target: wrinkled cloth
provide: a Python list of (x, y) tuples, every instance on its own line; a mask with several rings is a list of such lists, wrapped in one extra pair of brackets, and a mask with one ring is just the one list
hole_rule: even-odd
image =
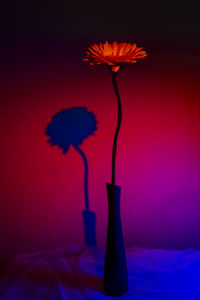
[[(0, 300), (64, 300), (68, 299), (72, 300), (95, 299), (114, 299), (105, 294), (103, 287), (103, 281), (104, 259), (105, 253), (103, 249), (93, 247), (81, 246), (79, 247), (72, 247), (62, 248), (50, 251), (18, 255), (8, 260), (0, 270)], [(147, 249), (135, 247), (126, 251), (129, 281), (129, 289), (126, 294), (115, 299), (154, 300), (163, 300), (167, 299), (174, 300), (200, 300), (200, 250), (192, 249), (180, 250)]]

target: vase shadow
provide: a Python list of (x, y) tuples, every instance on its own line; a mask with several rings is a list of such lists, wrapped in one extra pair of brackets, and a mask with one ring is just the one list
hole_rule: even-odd
[(81, 148), (83, 141), (90, 136), (94, 135), (97, 128), (96, 124), (97, 124), (96, 116), (92, 112), (88, 112), (85, 107), (72, 107), (74, 108), (64, 109), (60, 111), (52, 117), (52, 121), (48, 125), (46, 129), (45, 133), (49, 138), (48, 143), (52, 146), (57, 146), (62, 150), (63, 154), (66, 154), (71, 146), (78, 152), (82, 159), (84, 166), (84, 188), (85, 208), (82, 212), (83, 221), (84, 229), (84, 241), (85, 245), (89, 245), (96, 246), (96, 214), (90, 210), (88, 190), (88, 161), (86, 156), (84, 152)]

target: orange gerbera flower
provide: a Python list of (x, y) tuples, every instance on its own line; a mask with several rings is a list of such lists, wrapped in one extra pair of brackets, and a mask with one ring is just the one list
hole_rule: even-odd
[(86, 52), (86, 57), (83, 61), (89, 61), (90, 65), (101, 64), (103, 64), (111, 67), (112, 71), (115, 72), (119, 71), (120, 67), (131, 63), (136, 63), (137, 59), (142, 59), (146, 57), (147, 56), (146, 51), (141, 51), (142, 48), (137, 47), (135, 43), (134, 44), (122, 42), (123, 43), (117, 43), (115, 40), (112, 44), (106, 41), (104, 44), (100, 43), (99, 45), (95, 44), (91, 45)]

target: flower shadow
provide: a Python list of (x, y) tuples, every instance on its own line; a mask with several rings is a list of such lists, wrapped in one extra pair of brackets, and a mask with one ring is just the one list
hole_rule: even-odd
[(93, 112), (88, 112), (85, 107), (74, 107), (72, 108), (64, 109), (59, 112), (52, 117), (52, 121), (47, 126), (45, 133), (49, 138), (47, 142), (52, 146), (58, 146), (62, 151), (65, 155), (72, 145), (82, 158), (83, 163), (85, 172), (84, 177), (85, 210), (82, 213), (84, 225), (85, 245), (91, 245), (96, 246), (96, 214), (90, 210), (89, 206), (88, 185), (88, 163), (87, 158), (80, 146), (81, 146), (84, 140), (90, 136), (94, 135), (97, 128), (97, 121), (95, 116)]

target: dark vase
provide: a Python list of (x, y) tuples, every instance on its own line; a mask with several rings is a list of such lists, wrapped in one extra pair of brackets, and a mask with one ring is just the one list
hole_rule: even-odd
[(111, 296), (120, 296), (126, 293), (128, 289), (128, 276), (126, 260), (124, 245), (121, 222), (120, 211), (120, 195), (121, 187), (106, 182), (107, 189), (108, 201), (108, 225), (107, 238), (105, 258), (104, 269), (104, 288), (107, 294)]

